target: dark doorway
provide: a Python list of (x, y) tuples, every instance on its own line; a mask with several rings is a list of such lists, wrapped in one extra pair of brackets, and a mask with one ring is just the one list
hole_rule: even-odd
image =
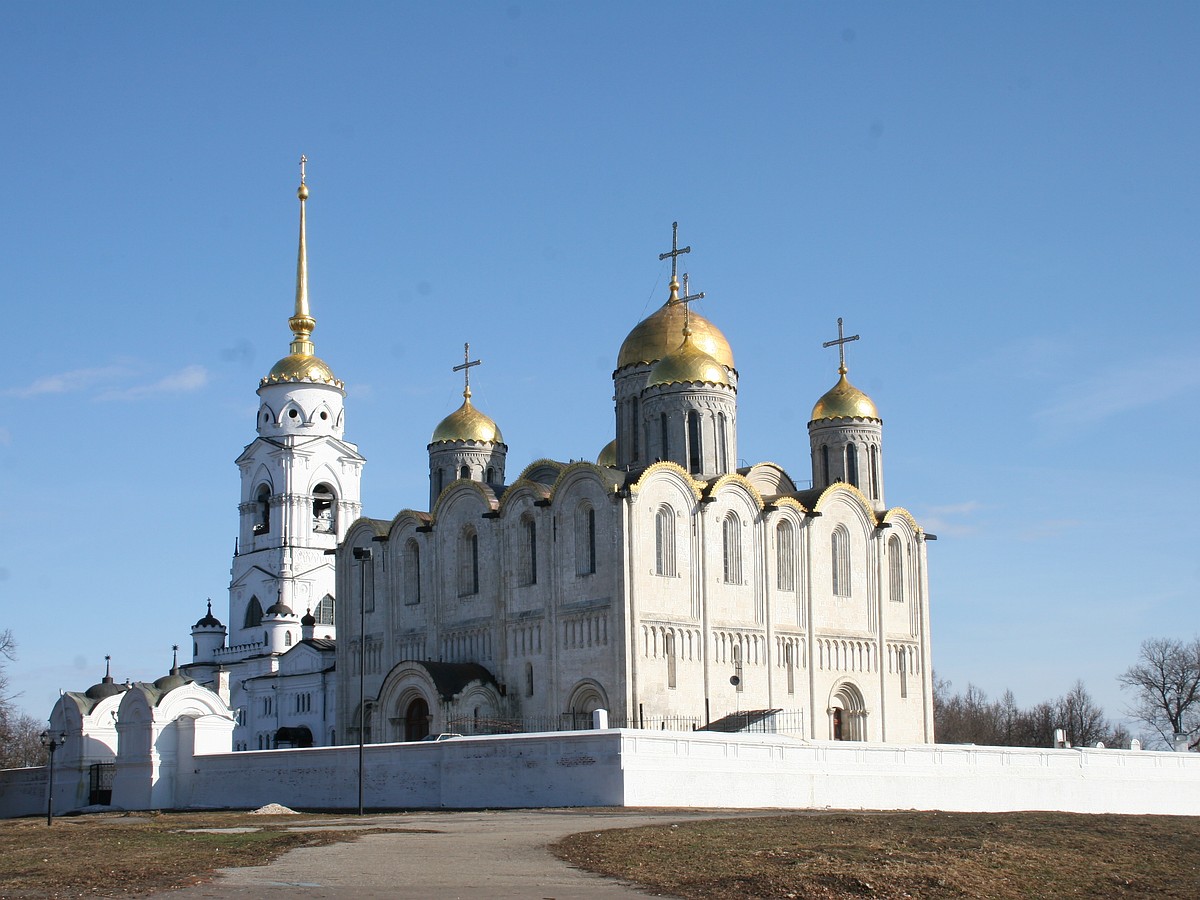
[(89, 805), (111, 805), (112, 787), (115, 774), (115, 763), (97, 763), (90, 766), (89, 793)]
[(429, 725), (430, 719), (428, 706), (424, 698), (417, 698), (410, 703), (405, 714), (404, 724), (405, 730), (405, 742), (420, 741), (429, 734)]
[(843, 709), (834, 706), (833, 711), (833, 739), (838, 741), (843, 740)]

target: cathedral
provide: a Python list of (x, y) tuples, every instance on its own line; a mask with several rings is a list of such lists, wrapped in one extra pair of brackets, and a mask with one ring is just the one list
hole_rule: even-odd
[(462, 365), (463, 403), (433, 428), (428, 446), (429, 501), (385, 520), (361, 517), (360, 485), (365, 459), (344, 436), (344, 385), (315, 353), (307, 280), (305, 207), (309, 191), (302, 174), (297, 282), (290, 349), (258, 384), (257, 436), (240, 455), (239, 532), (231, 572), (227, 626), (209, 611), (193, 626), (193, 659), (185, 675), (214, 689), (236, 712), (234, 749), (418, 740), (439, 733), (481, 734), (591, 727), (597, 712), (614, 727), (735, 730), (758, 722), (807, 739), (923, 743), (933, 739), (925, 533), (906, 510), (885, 504), (882, 421), (872, 400), (848, 381), (840, 319), (838, 382), (815, 402), (808, 428), (811, 461), (799, 481), (773, 461), (738, 466), (738, 375), (732, 347), (716, 325), (692, 311), (686, 276), (681, 287), (676, 261), (691, 249), (672, 242), (670, 291), (663, 305), (632, 329), (615, 356), (613, 439), (592, 462), (534, 459), (512, 478), (500, 425), (472, 402), (469, 346)]

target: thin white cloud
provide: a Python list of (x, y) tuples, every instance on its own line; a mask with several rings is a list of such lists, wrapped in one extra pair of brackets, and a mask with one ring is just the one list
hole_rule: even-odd
[(1096, 373), (1085, 379), (1063, 387), (1051, 404), (1039, 410), (1035, 415), (1038, 420), (1059, 431), (1094, 424), (1114, 416), (1154, 406), (1200, 388), (1200, 359), (1190, 355), (1124, 363)]
[(72, 370), (39, 378), (28, 386), (6, 389), (3, 394), (22, 398), (30, 398), (43, 395), (82, 392), (133, 374), (131, 369), (121, 364), (102, 367)]
[(202, 365), (191, 365), (151, 383), (106, 391), (100, 394), (98, 400), (134, 400), (146, 397), (194, 392), (201, 389), (208, 383), (209, 373)]

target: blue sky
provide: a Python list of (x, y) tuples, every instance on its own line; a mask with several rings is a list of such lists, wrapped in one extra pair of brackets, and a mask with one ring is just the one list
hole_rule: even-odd
[(347, 384), (347, 435), (366, 456), (364, 510), (381, 519), (426, 501), (425, 446), (436, 423), (459, 403), (462, 342), (485, 361), (472, 377), (475, 399), (503, 428), (513, 472), (538, 457), (592, 458), (612, 436), (611, 373), (622, 337), (665, 298), (671, 221), (678, 220), (693, 288), (708, 293), (699, 310), (726, 332), (740, 367), (739, 456), (772, 460), (808, 479), (806, 424), (813, 402), (836, 381), (836, 317), (863, 338), (847, 348), (851, 378), (882, 411), (886, 494), (940, 537), (930, 548), (934, 663), (939, 675), (1032, 705), (1082, 680), (1113, 716), (1124, 702), (1115, 680), (1146, 637), (1195, 635), (1200, 568), (1189, 505), (1200, 493), (1196, 464), (1200, 263), (1200, 9), (1193, 3), (692, 4), (570, 4), (5, 4), (0, 10), (0, 173), (0, 259), (5, 327), (0, 627), (12, 627), (21, 655), (8, 671), (22, 707), (41, 718), (59, 692), (96, 682), (109, 652), (118, 679), (159, 676), (210, 596), (221, 618), (237, 521), (237, 453), (253, 438), (256, 382), (286, 350), (294, 279), (299, 154), (308, 154), (310, 278), (317, 351)]

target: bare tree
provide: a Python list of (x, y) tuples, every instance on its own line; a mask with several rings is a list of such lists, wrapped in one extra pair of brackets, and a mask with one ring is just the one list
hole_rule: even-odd
[(1157, 638), (1144, 641), (1140, 647), (1138, 661), (1117, 679), (1134, 692), (1134, 700), (1127, 714), (1154, 730), (1169, 745), (1174, 744), (1174, 735), (1186, 735), (1189, 749), (1196, 750), (1200, 745), (1200, 637), (1188, 642), (1169, 638)]
[(40, 764), (44, 752), (41, 747), (39, 736), (41, 730), (39, 721), (18, 712), (9, 691), (5, 663), (15, 659), (16, 643), (10, 629), (0, 630), (0, 768), (12, 768)]

